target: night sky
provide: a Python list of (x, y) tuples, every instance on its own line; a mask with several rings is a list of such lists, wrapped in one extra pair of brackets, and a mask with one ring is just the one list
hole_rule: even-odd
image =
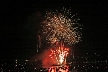
[[(83, 27), (83, 29), (82, 34), (83, 34), (82, 38), (82, 42), (80, 42), (80, 46), (77, 48), (82, 51), (81, 52), (84, 50), (88, 52), (93, 51), (103, 51), (104, 54), (108, 54), (107, 48), (108, 48), (107, 44), (108, 42), (108, 37), (107, 33), (108, 29), (107, 25), (108, 17), (107, 10), (108, 6), (106, 2), (102, 2), (98, 1), (99, 2), (85, 1), (77, 0), (72, 2), (70, 1), (61, 1), (63, 0), (57, 1), (50, 1), (45, 0), (41, 1), (29, 2), (13, 1), (14, 2), (6, 1), (8, 2), (2, 1), (0, 3), (0, 41), (1, 41), (0, 46), (0, 58), (3, 59), (16, 59), (18, 58), (23, 59), (29, 58), (34, 55), (35, 55), (36, 51), (37, 37), (37, 30), (39, 29), (38, 25), (39, 21), (41, 18), (37, 17), (38, 13), (42, 13), (48, 10), (60, 7), (64, 7), (68, 8), (71, 7), (73, 11), (73, 12), (78, 13), (78, 15), (80, 19), (80, 23)], [(37, 22), (36, 24), (32, 21), (34, 18), (36, 14), (37, 20), (36, 18)]]

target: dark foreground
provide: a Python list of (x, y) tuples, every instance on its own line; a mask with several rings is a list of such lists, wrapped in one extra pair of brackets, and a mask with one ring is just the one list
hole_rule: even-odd
[[(42, 64), (41, 61), (37, 61), (31, 62), (28, 60), (1, 60), (0, 65), (0, 72), (48, 72), (49, 68), (42, 68)], [(108, 72), (108, 66), (107, 62), (98, 62), (94, 63), (96, 62), (92, 63), (86, 62), (81, 63), (77, 63), (73, 62), (72, 64), (72, 62), (67, 65), (68, 66), (68, 72)], [(67, 68), (62, 66), (63, 67), (59, 67), (58, 69), (62, 68), (60, 69), (65, 70), (67, 69)]]

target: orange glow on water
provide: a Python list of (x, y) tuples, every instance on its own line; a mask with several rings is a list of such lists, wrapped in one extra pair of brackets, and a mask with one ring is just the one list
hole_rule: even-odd
[(53, 66), (49, 68), (48, 72), (68, 72), (69, 71), (68, 68), (69, 70), (68, 66), (60, 67), (62, 66)]

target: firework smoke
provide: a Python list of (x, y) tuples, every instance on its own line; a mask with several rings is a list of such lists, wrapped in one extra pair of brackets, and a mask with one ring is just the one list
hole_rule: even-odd
[(48, 68), (54, 64), (56, 65), (58, 63), (56, 59), (55, 58), (51, 58), (49, 55), (51, 54), (51, 50), (49, 49), (45, 49), (47, 50), (43, 50), (43, 52), (34, 56), (35, 57), (32, 57), (31, 61), (32, 63), (35, 59), (36, 62), (41, 61), (42, 61), (42, 65), (41, 63), (39, 64), (41, 67), (41, 64), (43, 68)]

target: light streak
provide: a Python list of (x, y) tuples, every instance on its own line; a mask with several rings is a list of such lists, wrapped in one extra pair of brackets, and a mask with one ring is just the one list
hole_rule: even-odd
[(66, 58), (68, 54), (69, 50), (69, 48), (66, 48), (62, 45), (54, 49), (51, 49), (51, 54), (48, 56), (51, 58), (55, 58), (57, 62), (58, 65), (65, 64), (66, 62)]

